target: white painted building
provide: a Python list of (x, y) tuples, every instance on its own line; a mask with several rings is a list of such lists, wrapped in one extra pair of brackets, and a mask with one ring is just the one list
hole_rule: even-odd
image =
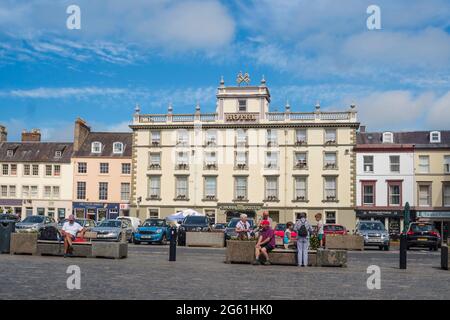
[(391, 234), (398, 234), (403, 228), (403, 214), (404, 207), (407, 201), (412, 207), (414, 204), (414, 144), (401, 144), (395, 133), (390, 132), (380, 133), (367, 133), (363, 130), (357, 134), (356, 158), (357, 160), (356, 170), (357, 174), (356, 181), (356, 215), (357, 221), (362, 220), (378, 220), (383, 222)]

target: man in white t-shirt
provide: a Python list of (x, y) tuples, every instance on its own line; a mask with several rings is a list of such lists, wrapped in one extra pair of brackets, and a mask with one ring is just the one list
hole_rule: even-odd
[(71, 215), (67, 218), (69, 219), (63, 225), (61, 233), (64, 239), (64, 256), (67, 256), (72, 246), (72, 241), (74, 241), (75, 240), (78, 233), (81, 232), (83, 237), (84, 236), (85, 230), (80, 224), (76, 222), (74, 217), (75, 216)]

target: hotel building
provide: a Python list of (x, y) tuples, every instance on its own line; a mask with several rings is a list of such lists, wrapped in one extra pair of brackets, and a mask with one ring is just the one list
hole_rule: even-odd
[(77, 218), (87, 218), (99, 221), (106, 219), (114, 219), (120, 215), (129, 215), (129, 206), (131, 182), (131, 145), (132, 137), (131, 133), (104, 132), (91, 132), (90, 128), (81, 118), (75, 121), (73, 154), (72, 158), (73, 172), (73, 211)]
[(32, 215), (48, 216), (57, 220), (65, 217), (72, 212), (72, 171), (71, 158), (73, 143), (65, 143), (41, 142), (41, 132), (35, 128), (31, 132), (23, 131), (21, 142), (7, 142), (6, 127), (0, 126), (0, 212), (13, 213), (23, 218)]
[(253, 218), (263, 210), (267, 210), (275, 222), (294, 221), (300, 212), (306, 212), (311, 222), (316, 212), (321, 212), (325, 223), (339, 223), (351, 230), (355, 227), (355, 200), (356, 156), (353, 150), (356, 144), (357, 114), (354, 106), (343, 112), (324, 112), (318, 104), (313, 112), (295, 112), (287, 104), (283, 112), (271, 112), (269, 108), (271, 97), (264, 78), (258, 86), (248, 85), (248, 79), (241, 79), (236, 86), (226, 86), (222, 79), (217, 91), (215, 113), (202, 113), (198, 104), (193, 114), (175, 114), (170, 104), (166, 114), (141, 114), (138, 106), (131, 127), (133, 131), (131, 206), (131, 215), (143, 219), (151, 217), (163, 218), (180, 210), (191, 208), (207, 215), (217, 222), (224, 222), (244, 212)]

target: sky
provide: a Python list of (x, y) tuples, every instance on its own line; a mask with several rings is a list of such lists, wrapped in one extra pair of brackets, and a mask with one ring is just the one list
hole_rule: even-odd
[[(264, 75), (272, 95), (271, 111), (283, 111), (287, 100), (293, 111), (311, 112), (318, 101), (323, 110), (348, 110), (351, 103), (356, 103), (359, 121), (370, 131), (393, 130), (442, 130), (450, 128), (450, 1), (446, 0), (317, 0), (313, 1), (275, 0), (126, 0), (32, 0), (26, 1), (0, 0), (0, 124), (7, 127), (9, 141), (19, 140), (21, 131), (39, 127), (45, 141), (71, 141), (73, 137), (73, 122), (78, 117), (84, 118), (95, 131), (127, 131), (136, 104), (140, 104), (142, 113), (165, 113), (170, 102), (176, 113), (193, 113), (198, 102), (203, 112), (213, 112), (215, 108), (215, 94), (222, 75), (226, 85), (235, 85), (236, 74), (241, 71), (250, 73), (251, 84), (258, 85)], [(81, 30), (67, 29), (66, 22), (69, 16), (66, 10), (71, 4), (80, 7)], [(369, 30), (366, 23), (371, 14), (366, 12), (369, 5), (376, 5), (380, 8), (381, 30)]]

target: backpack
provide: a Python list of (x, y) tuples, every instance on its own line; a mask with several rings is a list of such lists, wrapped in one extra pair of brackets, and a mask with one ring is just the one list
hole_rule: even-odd
[(59, 232), (57, 228), (52, 226), (48, 226), (43, 228), (42, 228), (39, 233), (38, 239), (40, 240), (44, 240), (59, 241), (61, 237)]
[(303, 223), (301, 223), (300, 228), (298, 230), (298, 236), (301, 237), (307, 237), (308, 235), (308, 231), (305, 224)]

